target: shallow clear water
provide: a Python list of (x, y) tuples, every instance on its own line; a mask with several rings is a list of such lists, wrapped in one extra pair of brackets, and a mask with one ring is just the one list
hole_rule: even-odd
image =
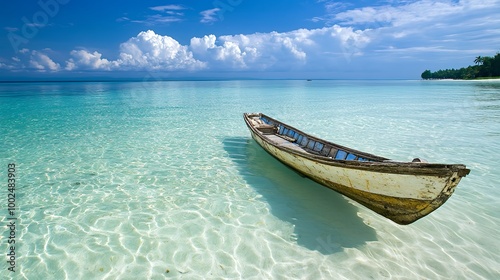
[[(500, 226), (500, 174), (497, 154), (500, 149), (500, 82), (476, 81), (315, 81), (247, 81), (44, 83), (0, 84), (0, 156), (3, 205), (2, 224), (7, 226), (7, 163), (14, 162), (17, 166), (16, 204), (21, 208), (18, 212), (16, 274), (21, 279), (161, 279), (171, 277), (187, 279), (228, 278), (364, 279), (368, 278), (445, 279), (500, 279), (500, 243), (498, 239)], [(452, 197), (434, 213), (408, 226), (399, 226), (342, 196), (298, 175), (272, 158), (252, 140), (242, 118), (242, 112), (263, 112), (307, 132), (343, 145), (397, 160), (409, 160), (418, 156), (433, 162), (464, 163), (473, 171), (461, 182)], [(4, 225), (0, 230), (6, 260), (8, 228)], [(0, 275), (11, 275), (6, 261), (1, 261)]]

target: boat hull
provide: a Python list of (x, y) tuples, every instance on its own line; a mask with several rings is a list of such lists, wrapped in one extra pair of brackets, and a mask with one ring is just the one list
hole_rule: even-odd
[(449, 198), (460, 181), (461, 177), (465, 176), (463, 168), (451, 168), (447, 165), (440, 166), (432, 165), (428, 168), (420, 166), (414, 169), (411, 164), (383, 163), (377, 162), (365, 163), (327, 160), (316, 156), (298, 152), (277, 143), (247, 122), (253, 138), (260, 146), (275, 158), (307, 177), (327, 187), (344, 195), (399, 224), (409, 224), (427, 215), (439, 207)]

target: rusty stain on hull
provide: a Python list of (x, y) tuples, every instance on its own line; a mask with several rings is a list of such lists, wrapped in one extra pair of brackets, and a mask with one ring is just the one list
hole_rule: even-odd
[(260, 113), (254, 114), (244, 114), (245, 121), (251, 132), (252, 136), (261, 147), (273, 156), (296, 171), (317, 182), (354, 200), (381, 215), (399, 224), (409, 224), (427, 215), (439, 207), (450, 197), (461, 178), (467, 175), (471, 171), (462, 164), (444, 164), (396, 162), (377, 156), (355, 150), (317, 138)]

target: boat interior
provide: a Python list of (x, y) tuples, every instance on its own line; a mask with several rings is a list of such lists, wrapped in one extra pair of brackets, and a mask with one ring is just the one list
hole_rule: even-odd
[[(317, 138), (306, 134), (294, 128), (283, 123), (261, 114), (257, 115), (250, 115), (248, 116), (255, 128), (259, 130), (265, 136), (274, 142), (295, 150), (301, 150), (308, 153), (325, 157), (336, 160), (359, 161), (376, 161), (378, 162), (387, 160), (388, 159), (358, 151), (329, 142)], [(278, 140), (276, 137), (282, 138)]]

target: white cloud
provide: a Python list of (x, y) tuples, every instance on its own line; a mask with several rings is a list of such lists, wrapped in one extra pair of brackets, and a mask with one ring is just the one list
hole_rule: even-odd
[[(364, 47), (371, 42), (370, 32), (356, 30), (335, 25), (335, 26), (309, 30), (303, 29), (283, 33), (277, 32), (232, 35), (217, 37), (213, 35), (207, 35), (200, 38), (192, 38), (189, 45), (182, 45), (172, 37), (157, 34), (151, 30), (141, 32), (120, 45), (118, 54), (115, 59), (105, 58), (99, 51), (90, 51), (83, 49), (70, 51), (70, 58), (66, 60), (64, 70), (69, 71), (201, 71), (209, 70), (226, 71), (282, 71), (316, 69), (332, 69), (347, 61), (352, 57), (361, 54)], [(12, 59), (12, 66), (18, 68), (34, 68), (40, 71), (56, 71), (61, 70), (61, 66), (48, 57), (47, 52), (54, 53), (51, 49), (41, 52), (24, 49), (18, 52), (23, 55), (29, 54), (29, 67), (23, 66), (23, 57), (16, 57)]]
[(208, 62), (213, 69), (216, 63), (230, 68), (248, 68), (243, 58), (247, 55), (245, 51), (242, 51), (237, 43), (229, 42), (227, 41), (222, 43), (222, 46), (216, 46), (216, 36), (212, 34), (211, 35), (205, 36), (201, 38), (192, 38), (191, 41), (190, 48), (196, 56), (203, 60)]
[(31, 52), (31, 56), (29, 62), (30, 67), (34, 68), (38, 71), (44, 72), (48, 70), (51, 71), (56, 71), (60, 70), (60, 64), (56, 63), (50, 58), (45, 54), (34, 50), (34, 51)]
[(183, 46), (174, 39), (168, 36), (157, 35), (154, 31), (148, 30), (139, 33), (137, 37), (133, 37), (126, 42), (121, 44), (120, 49), (120, 57), (119, 61), (121, 66), (136, 67), (153, 70), (198, 70), (204, 68), (205, 64), (193, 58), (193, 54), (189, 51), (186, 46)]
[(17, 56), (13, 56), (10, 60), (2, 59), (4, 58), (0, 57), (0, 69), (8, 69), (12, 71), (18, 71), (22, 69), (31, 68), (31, 66), (29, 66), (29, 61), (31, 60), (32, 54), (30, 50), (25, 48), (21, 49), (23, 50), (20, 50)]
[(205, 10), (199, 13), (202, 15), (202, 20), (201, 18), (200, 22), (205, 23), (212, 23), (219, 20), (216, 17), (217, 13), (221, 10), (218, 8), (212, 8), (214, 9)]
[[(376, 23), (380, 26), (387, 24), (393, 26), (397, 26), (422, 22), (427, 22), (455, 15), (464, 14), (468, 14), (476, 10), (485, 9), (498, 8), (500, 0), (487, 0), (483, 1), (469, 0), (461, 0), (457, 1), (447, 0), (420, 0), (416, 1), (404, 1), (397, 5), (368, 6), (354, 9), (346, 9), (347, 6), (331, 1), (324, 4), (328, 14), (323, 17), (316, 17), (312, 20), (318, 20), (322, 19), (329, 22), (345, 25), (350, 25), (371, 24)], [(339, 5), (343, 8), (341, 12), (338, 8)]]
[(98, 51), (75, 50), (71, 52), (71, 58), (67, 60), (65, 69), (69, 71), (76, 70), (97, 70), (108, 71), (112, 70), (135, 71), (191, 71), (214, 70), (258, 71), (269, 70), (287, 71), (297, 69), (331, 68), (362, 52), (363, 48), (371, 41), (370, 33), (338, 26), (334, 26), (318, 29), (301, 29), (289, 32), (256, 33), (245, 35), (222, 36), (208, 35), (198, 38), (192, 38), (189, 45), (182, 45), (172, 37), (159, 35), (150, 30), (141, 32), (120, 45), (120, 51), (116, 60), (105, 59)]
[(118, 68), (119, 66), (118, 62), (114, 61), (110, 61), (106, 59), (101, 58), (103, 55), (95, 51), (91, 53), (85, 50), (74, 50), (70, 53), (72, 57), (68, 60), (65, 69), (68, 70), (78, 70), (76, 69), (83, 70), (105, 70), (107, 71)]
[(130, 21), (130, 18), (124, 16), (122, 17), (118, 18), (114, 21), (121, 22)]
[(163, 6), (158, 6), (150, 7), (149, 9), (157, 11), (161, 11), (176, 10), (182, 10), (187, 9), (181, 5), (165, 5)]
[[(314, 18), (316, 22), (325, 21), (330, 26), (314, 29), (299, 29), (286, 32), (273, 32), (216, 36), (211, 34), (192, 38), (188, 44), (182, 44), (170, 36), (161, 35), (150, 30), (144, 31), (122, 43), (114, 55), (106, 57), (97, 51), (77, 50), (72, 51), (63, 68), (67, 71), (82, 70), (117, 71), (150, 71), (181, 72), (185, 71), (210, 72), (287, 72), (307, 73), (315, 71), (319, 73), (351, 73), (344, 76), (369, 77), (380, 75), (387, 77), (401, 77), (402, 70), (417, 78), (425, 67), (430, 67), (438, 61), (447, 67), (462, 67), (471, 64), (475, 55), (494, 55), (500, 44), (500, 20), (493, 11), (500, 7), (500, 0), (473, 1), (469, 0), (419, 0), (414, 1), (384, 1), (392, 4), (354, 8), (346, 4), (323, 1), (329, 14)], [(59, 64), (48, 57), (53, 51), (42, 51), (35, 53), (27, 49), (21, 49), (14, 59), (1, 61), (3, 69), (25, 69), (34, 68), (44, 72), (61, 70)], [(162, 14), (148, 18), (149, 22), (175, 21), (182, 8), (169, 5), (154, 8)], [(217, 20), (215, 8), (201, 13), (206, 23)]]
[(190, 47), (196, 57), (208, 62), (211, 69), (258, 70), (279, 70), (323, 68), (329, 68), (340, 62), (345, 62), (345, 57), (349, 58), (360, 53), (362, 48), (371, 41), (369, 32), (355, 31), (351, 28), (345, 28), (338, 26), (309, 30), (301, 29), (289, 32), (254, 33), (246, 35), (222, 36), (218, 38), (214, 35), (210, 35), (199, 38), (191, 38)]
[(183, 21), (183, 19), (175, 16), (170, 15), (166, 16), (160, 15), (152, 15), (145, 18), (147, 19), (141, 20), (130, 20), (131, 22), (138, 23), (142, 23), (148, 25), (162, 24)]
[(166, 24), (175, 22), (179, 22), (183, 21), (184, 13), (180, 11), (187, 9), (187, 8), (181, 5), (165, 5), (161, 6), (157, 6), (149, 7), (150, 10), (161, 13), (161, 14), (148, 15), (143, 19), (132, 19), (126, 16), (123, 16), (115, 20), (118, 22), (126, 22), (130, 21), (130, 22), (143, 24), (151, 26), (161, 24)]
[(84, 50), (74, 51), (71, 52), (72, 58), (67, 61), (66, 70), (86, 69), (89, 70), (126, 70), (157, 71), (164, 70), (168, 71), (181, 70), (198, 70), (204, 68), (205, 64), (193, 58), (192, 54), (188, 49), (169, 36), (161, 36), (150, 30), (145, 32), (141, 32), (135, 37), (130, 38), (127, 42), (121, 44), (119, 58), (115, 60), (110, 60), (103, 58), (101, 54), (96, 51), (92, 53)]
[[(394, 62), (403, 57), (406, 62), (417, 61), (429, 61), (430, 65), (437, 59), (449, 62), (449, 67), (460, 67), (468, 65), (466, 60), (469, 54), (492, 54), (497, 51), (500, 40), (499, 34), (500, 26), (500, 19), (491, 11), (500, 10), (500, 0), (487, 0), (483, 1), (467, 0), (417, 0), (415, 1), (387, 1), (385, 5), (368, 6), (357, 8), (351, 8), (337, 4), (332, 1), (325, 1), (326, 15), (315, 17), (313, 21), (323, 21), (329, 24), (338, 24), (344, 26), (352, 26), (370, 34), (371, 43), (362, 49), (365, 54), (365, 59), (380, 62)], [(406, 68), (410, 66), (400, 66)], [(458, 53), (462, 54), (459, 58)]]

